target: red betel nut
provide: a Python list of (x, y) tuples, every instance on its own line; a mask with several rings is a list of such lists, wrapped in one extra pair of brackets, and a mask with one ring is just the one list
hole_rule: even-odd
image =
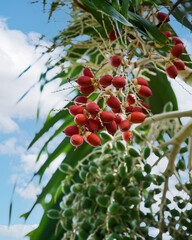
[(104, 111), (100, 113), (100, 117), (102, 122), (107, 123), (108, 123), (112, 122), (115, 118), (114, 114), (108, 111)]
[(180, 43), (178, 44), (177, 44), (174, 46), (173, 47), (171, 50), (171, 52), (172, 56), (177, 57), (178, 57), (183, 53), (184, 49), (183, 45), (184, 44)]
[(66, 136), (70, 137), (74, 135), (74, 134), (78, 134), (79, 133), (79, 129), (78, 126), (74, 125), (69, 125), (71, 126), (66, 127), (63, 132)]
[(90, 76), (88, 77), (93, 78), (94, 77), (90, 69), (88, 68), (84, 68), (83, 71), (83, 76)]
[(69, 112), (72, 116), (76, 116), (78, 114), (83, 114), (84, 110), (85, 109), (81, 106), (77, 105), (74, 105), (69, 107)]
[(119, 35), (118, 31), (113, 29), (113, 30), (110, 31), (108, 35), (109, 35), (109, 39), (112, 41), (116, 40), (119, 36)]
[(99, 81), (100, 83), (103, 88), (105, 88), (110, 85), (111, 85), (111, 84), (113, 77), (110, 75), (105, 75), (103, 76), (99, 79)]
[(132, 105), (133, 104), (136, 102), (136, 96), (133, 94), (128, 94), (127, 99), (126, 99), (128, 103)]
[(76, 115), (74, 120), (77, 125), (81, 126), (85, 125), (87, 121), (87, 117), (83, 114), (78, 114)]
[(152, 96), (152, 92), (151, 89), (146, 86), (142, 85), (136, 85), (136, 90), (138, 95), (144, 98), (147, 98)]
[(104, 128), (103, 124), (101, 122), (98, 118), (95, 117), (94, 120), (97, 122), (98, 126), (98, 130), (96, 131), (102, 131)]
[(110, 96), (106, 102), (109, 107), (115, 109), (120, 109), (121, 108), (121, 104), (119, 100), (119, 99), (114, 96)]
[(87, 143), (94, 147), (99, 146), (101, 145), (101, 141), (99, 137), (94, 133), (89, 132), (85, 132), (85, 136), (84, 134)]
[(130, 122), (127, 120), (123, 120), (119, 123), (119, 127), (120, 131), (124, 132), (129, 130), (131, 126)]
[(174, 64), (170, 63), (166, 63), (165, 68), (166, 66), (166, 71), (167, 75), (171, 78), (176, 78), (178, 74), (178, 72), (177, 68)]
[(157, 19), (161, 22), (169, 22), (170, 20), (169, 15), (165, 13), (161, 12), (158, 12), (156, 15)]
[(116, 124), (118, 124), (123, 120), (121, 116), (120, 115), (116, 115), (118, 116), (115, 116), (115, 120)]
[(140, 123), (144, 121), (146, 116), (145, 115), (144, 113), (140, 112), (135, 112), (131, 113), (128, 117), (128, 120), (132, 122), (133, 123)]
[(125, 113), (130, 113), (134, 111), (134, 107), (132, 106), (128, 106), (129, 107), (126, 107), (125, 111), (127, 112)]
[(149, 114), (150, 110), (150, 108), (147, 103), (143, 102), (141, 102), (142, 107), (143, 105), (142, 112), (145, 114)]
[(75, 104), (79, 105), (78, 104), (78, 103), (82, 104), (84, 107), (84, 103), (88, 103), (87, 102), (92, 100), (89, 99), (85, 96), (79, 96), (74, 99)]
[(123, 77), (117, 76), (115, 77), (114, 77), (112, 81), (112, 85), (116, 88), (122, 88), (126, 85), (126, 81)]
[(171, 37), (172, 35), (173, 34), (169, 31), (164, 31), (163, 34), (168, 37)]
[(76, 134), (72, 136), (70, 140), (71, 144), (74, 146), (81, 146), (82, 145), (84, 140), (82, 136), (78, 134)]
[(133, 107), (133, 112), (143, 112), (141, 107)]
[(176, 43), (174, 44), (176, 45), (181, 43), (182, 44), (184, 43), (177, 37), (172, 37), (171, 40)]
[(80, 93), (87, 95), (93, 92), (95, 91), (93, 90), (95, 90), (93, 86), (87, 87), (83, 87), (81, 86), (79, 90)]
[(185, 66), (184, 62), (180, 59), (176, 58), (173, 63), (176, 67), (178, 71), (179, 70), (185, 70)]
[(122, 61), (120, 56), (114, 55), (116, 56), (111, 57), (110, 62), (111, 66), (114, 67), (119, 67), (120, 66)]
[(113, 136), (116, 132), (117, 130), (117, 126), (116, 121), (112, 121), (111, 123), (106, 123), (104, 124), (106, 128), (107, 132)]
[(90, 87), (92, 84), (91, 78), (88, 76), (82, 76), (80, 77), (76, 80), (77, 84), (81, 86), (82, 87)]
[(132, 79), (133, 84), (136, 85), (143, 85), (148, 86), (149, 85), (147, 80), (143, 78), (138, 78), (136, 79)]
[(131, 142), (133, 138), (133, 133), (129, 131), (125, 131), (127, 132), (123, 132), (122, 136), (124, 141), (129, 142)]
[(91, 118), (87, 120), (87, 124), (86, 125), (88, 129), (90, 132), (94, 132), (98, 131), (99, 127), (98, 121), (95, 119)]
[(88, 112), (89, 113), (93, 115), (97, 115), (97, 114), (100, 110), (99, 106), (94, 102), (90, 102), (92, 103), (88, 103), (86, 107), (86, 108)]
[(121, 108), (111, 108), (112, 112), (115, 113), (122, 113), (122, 112)]

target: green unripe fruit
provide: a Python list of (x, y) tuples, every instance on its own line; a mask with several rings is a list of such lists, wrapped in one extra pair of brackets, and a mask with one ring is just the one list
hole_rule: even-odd
[(164, 105), (163, 112), (169, 112), (173, 110), (173, 103), (170, 101), (168, 102)]
[(104, 190), (105, 194), (111, 194), (111, 192), (115, 189), (115, 185), (111, 183), (108, 183), (105, 188)]
[(136, 170), (134, 173), (134, 175), (135, 179), (139, 182), (143, 180), (144, 177), (141, 171), (140, 170)]
[(131, 156), (135, 157), (139, 157), (140, 155), (140, 154), (139, 150), (133, 147), (129, 147), (129, 150), (128, 151)]
[(98, 192), (97, 185), (91, 184), (88, 186), (88, 196), (91, 197), (96, 197), (97, 195), (97, 190)]
[(144, 189), (148, 188), (151, 184), (151, 182), (149, 181), (143, 181), (142, 185)]
[(147, 213), (146, 216), (146, 218), (150, 219), (148, 220), (153, 220), (154, 218), (152, 214), (151, 213)]
[(60, 222), (61, 225), (65, 231), (71, 231), (72, 229), (72, 219), (65, 218), (67, 219), (62, 219)]
[(63, 217), (70, 218), (73, 216), (73, 209), (71, 208), (67, 208), (63, 211), (62, 215)]
[(68, 194), (70, 191), (70, 187), (71, 187), (69, 183), (66, 181), (65, 180), (62, 184), (62, 188), (61, 186), (62, 191), (64, 194)]
[(106, 239), (107, 240), (121, 240), (122, 239), (121, 235), (114, 233), (110, 234)]
[(115, 148), (116, 146), (117, 150), (122, 151), (124, 152), (126, 149), (126, 147), (123, 141), (118, 141), (115, 143)]
[(100, 170), (103, 174), (104, 173), (107, 171), (107, 166), (101, 166)]
[(188, 152), (188, 147), (186, 145), (184, 148), (183, 146), (180, 150), (180, 154), (182, 154), (186, 152)]
[[(94, 223), (94, 228), (96, 228), (104, 223), (104, 217), (102, 220), (101, 218), (97, 218), (95, 222)], [(102, 215), (102, 217), (103, 217), (103, 216)]]
[(110, 173), (104, 176), (104, 182), (108, 183), (112, 183), (115, 179), (115, 176), (111, 173)]
[(60, 212), (59, 211), (54, 209), (51, 209), (47, 211), (47, 216), (52, 219), (58, 219), (62, 216), (60, 216)]
[(152, 182), (154, 178), (153, 179), (153, 175), (149, 174), (148, 174), (144, 177), (145, 181)]
[(174, 209), (170, 210), (171, 215), (174, 217), (181, 215), (180, 214), (178, 210)]
[(101, 132), (100, 135), (101, 139), (105, 141), (109, 141), (113, 139), (111, 135), (106, 132)]
[(157, 185), (161, 185), (165, 180), (164, 176), (162, 176), (158, 175), (157, 177), (156, 175), (156, 179)]
[(82, 208), (85, 209), (89, 209), (91, 207), (92, 203), (91, 199), (86, 197), (86, 198), (83, 199), (82, 204)]
[(181, 220), (181, 224), (186, 227), (189, 228), (190, 228), (191, 224), (191, 221), (190, 220), (186, 218), (182, 218)]
[(88, 236), (89, 236), (87, 232), (85, 230), (81, 229), (80, 229), (78, 233), (78, 236), (80, 240), (87, 240)]
[(182, 209), (186, 206), (186, 202), (182, 201), (184, 202), (178, 202), (177, 204), (180, 209)]
[(89, 166), (87, 165), (82, 165), (81, 169), (87, 172), (89, 170)]
[(119, 203), (123, 203), (122, 202), (124, 198), (122, 194), (123, 193), (121, 193), (117, 191), (115, 191), (114, 194), (114, 200)]
[(146, 199), (145, 202), (144, 206), (147, 208), (150, 208), (153, 203), (150, 199)]
[(139, 189), (135, 187), (132, 187), (128, 189), (128, 194), (133, 197), (136, 196), (140, 195), (139, 194)]
[(72, 167), (68, 164), (66, 163), (61, 163), (59, 167), (59, 170), (64, 173), (67, 174), (73, 171)]
[(110, 200), (110, 197), (106, 195), (102, 196), (98, 196), (96, 199), (96, 203), (97, 202), (99, 206), (106, 207), (107, 207), (108, 204)]
[(93, 166), (92, 165), (89, 169), (90, 172), (94, 174), (97, 174), (97, 167)]
[(130, 204), (137, 205), (139, 204), (140, 200), (140, 198), (138, 197), (130, 197)]
[(127, 175), (127, 170), (125, 166), (121, 163), (118, 168), (118, 174), (121, 178), (125, 178)]
[(125, 197), (122, 204), (125, 206), (130, 206), (131, 205), (130, 201), (130, 197), (126, 197), (126, 199)]
[(108, 221), (108, 226), (110, 229), (114, 229), (112, 228), (117, 224), (117, 220), (116, 217), (112, 216), (109, 216)]
[(176, 167), (178, 169), (182, 171), (185, 171), (186, 167), (185, 160), (184, 159), (180, 159), (177, 164)]
[(64, 201), (66, 206), (70, 206), (72, 203), (74, 199), (75, 195), (74, 193), (71, 193), (69, 194), (64, 197)]
[(145, 164), (144, 167), (144, 171), (149, 174), (150, 173), (152, 168), (150, 164)]
[(150, 156), (151, 150), (149, 147), (146, 147), (144, 150), (144, 158), (146, 159)]
[(118, 213), (119, 209), (119, 204), (117, 202), (113, 202), (113, 203), (109, 205), (108, 210), (108, 212), (112, 213), (110, 214), (114, 214)]
[(122, 225), (117, 225), (116, 227), (115, 225), (114, 232), (119, 233), (123, 233), (124, 230), (125, 232), (125, 227)]
[(91, 230), (92, 226), (87, 220), (83, 220), (83, 222), (81, 224), (81, 228), (87, 232)]
[(81, 180), (85, 181), (86, 180), (87, 172), (83, 170), (82, 169), (79, 173), (79, 178), (80, 176)]
[(71, 188), (71, 192), (76, 193), (80, 192), (82, 189), (82, 184), (78, 183), (76, 183), (72, 185)]
[(128, 183), (129, 185), (130, 179), (128, 178), (123, 178), (122, 180), (121, 178), (120, 185), (126, 187), (127, 187)]
[(133, 158), (130, 156), (125, 156), (125, 158), (124, 159), (128, 168), (128, 172), (130, 172), (132, 168), (133, 162)]

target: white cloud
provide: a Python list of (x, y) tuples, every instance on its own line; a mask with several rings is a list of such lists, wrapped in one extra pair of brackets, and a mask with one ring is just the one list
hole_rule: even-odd
[(8, 227), (9, 226), (4, 225), (0, 225), (0, 237), (3, 236), (3, 238), (0, 238), (5, 240), (8, 239), (13, 238), (15, 240), (25, 240), (29, 239), (28, 237), (24, 237), (25, 235), (34, 229), (37, 228), (38, 225), (37, 224), (31, 225), (17, 224), (19, 225), (12, 225)]
[(16, 155), (15, 154), (17, 155), (23, 153), (25, 150), (26, 149), (21, 146), (16, 146), (17, 140), (17, 139), (13, 137), (11, 138), (6, 139), (3, 143), (0, 143), (0, 150), (1, 154), (14, 155), (12, 154)]
[[(38, 33), (30, 33), (26, 35), (20, 31), (8, 29), (5, 19), (0, 19), (0, 56), (1, 60), (0, 71), (0, 82), (1, 86), (0, 91), (0, 106), (1, 110), (0, 125), (0, 131), (6, 133), (18, 130), (18, 126), (14, 119), (23, 118), (34, 118), (36, 114), (36, 110), (38, 105), (38, 101), (40, 96), (39, 90), (39, 86), (35, 86), (32, 90), (20, 103), (16, 104), (18, 100), (32, 85), (38, 81), (40, 75), (45, 69), (45, 63), (49, 56), (44, 57), (35, 64), (25, 73), (19, 78), (16, 77), (24, 70), (38, 59), (42, 52), (43, 48), (36, 50), (33, 43), (37, 43), (39, 35)], [(58, 83), (54, 81), (50, 85), (46, 87), (42, 96), (42, 109), (41, 116), (45, 116), (56, 103), (62, 101), (64, 92), (53, 94), (51, 92), (57, 89)], [(41, 41), (43, 45), (47, 45), (51, 43)], [(56, 70), (51, 74), (55, 74), (57, 70)], [(61, 49), (57, 50), (61, 52)]]
[(18, 187), (16, 188), (16, 192), (22, 197), (25, 199), (29, 199), (36, 200), (38, 193), (39, 195), (41, 191), (41, 187), (39, 186), (37, 186), (32, 182), (28, 184), (26, 183), (22, 186), (24, 187)]

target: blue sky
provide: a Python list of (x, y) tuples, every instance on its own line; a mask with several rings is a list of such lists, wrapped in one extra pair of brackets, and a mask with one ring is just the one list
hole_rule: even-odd
[[(59, 105), (64, 98), (63, 93), (52, 94), (51, 92), (57, 89), (59, 81), (54, 82), (49, 86), (45, 88), (45, 91), (41, 97), (41, 115), (38, 124), (35, 119), (38, 100), (40, 96), (38, 86), (33, 89), (23, 101), (16, 105), (17, 101), (30, 86), (37, 81), (40, 74), (44, 69), (44, 64), (47, 58), (43, 58), (26, 73), (21, 78), (17, 79), (17, 76), (40, 56), (42, 49), (35, 50), (33, 45), (41, 34), (45, 34), (47, 37), (43, 44), (49, 44), (48, 40), (56, 34), (65, 26), (68, 16), (65, 12), (59, 11), (49, 23), (47, 23), (48, 13), (43, 13), (43, 8), (41, 4), (30, 4), (30, 1), (22, 0), (17, 1), (9, 0), (1, 2), (0, 17), (0, 55), (1, 59), (0, 70), (0, 80), (1, 84), (0, 93), (0, 106), (1, 110), (0, 119), (0, 162), (2, 171), (0, 177), (0, 190), (1, 194), (0, 203), (0, 240), (24, 240), (23, 235), (37, 226), (40, 220), (42, 212), (41, 207), (36, 208), (26, 223), (18, 216), (29, 210), (41, 188), (39, 187), (36, 179), (31, 184), (27, 185), (35, 170), (42, 164), (47, 155), (43, 155), (39, 163), (35, 165), (36, 156), (47, 136), (46, 136), (30, 150), (26, 151), (28, 145), (34, 135), (42, 125), (43, 121), (51, 108)], [(175, 81), (171, 80), (173, 87), (177, 94), (180, 109), (186, 110), (191, 108), (192, 96), (188, 93)], [(189, 31), (177, 26), (177, 32), (184, 42), (190, 52), (192, 52), (192, 38)], [(18, 182), (17, 188), (14, 196), (12, 220), (11, 227), (7, 230), (9, 204), (14, 183), (17, 178)], [(62, 159), (62, 156), (53, 163), (47, 171), (43, 180), (43, 184), (45, 184)], [(58, 141), (64, 137), (59, 136)], [(173, 19), (172, 24), (177, 24)], [(58, 125), (51, 130), (52, 131), (58, 127)], [(192, 93), (192, 88), (189, 89)]]

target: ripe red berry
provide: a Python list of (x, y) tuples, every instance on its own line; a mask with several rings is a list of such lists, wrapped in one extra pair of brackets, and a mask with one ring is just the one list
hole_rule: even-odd
[(89, 113), (93, 115), (97, 115), (97, 114), (100, 110), (99, 106), (94, 102), (90, 102), (92, 103), (88, 103), (86, 107), (86, 108), (88, 112)]
[(113, 136), (115, 135), (113, 134), (115, 134), (117, 130), (117, 126), (116, 121), (111, 121), (113, 122), (107, 123), (104, 124), (106, 128), (107, 132)]
[(77, 84), (81, 86), (82, 87), (90, 87), (92, 84), (91, 78), (88, 76), (82, 76), (80, 77), (76, 80)]
[(137, 85), (136, 88), (137, 94), (142, 97), (144, 98), (148, 98), (148, 97), (152, 96), (152, 92), (151, 89), (146, 86), (142, 85)]
[(163, 34), (168, 37), (171, 37), (172, 35), (173, 34), (169, 31), (164, 31)]
[(136, 79), (132, 79), (133, 84), (136, 85), (143, 85), (148, 86), (149, 85), (147, 80), (143, 78), (138, 78)]
[(176, 67), (178, 71), (179, 70), (185, 70), (185, 66), (184, 62), (180, 59), (176, 58), (173, 63)]
[(69, 107), (69, 112), (72, 116), (76, 116), (78, 114), (83, 114), (84, 110), (85, 109), (81, 106), (75, 105)]
[(75, 98), (74, 101), (78, 106), (78, 103), (83, 104), (83, 103), (87, 103), (87, 102), (92, 100), (89, 99), (85, 96), (79, 96)]
[(184, 44), (180, 43), (178, 44), (177, 44), (174, 46), (173, 47), (171, 50), (171, 52), (172, 56), (177, 57), (178, 57), (183, 53), (184, 49), (183, 45)]
[(121, 108), (121, 104), (119, 100), (119, 99), (114, 96), (110, 96), (106, 102), (109, 107), (115, 109), (120, 109)]
[(128, 117), (128, 120), (132, 122), (133, 123), (140, 123), (144, 121), (146, 116), (145, 115), (144, 113), (140, 112), (135, 112), (131, 113)]
[(102, 87), (105, 88), (110, 85), (111, 85), (111, 84), (113, 77), (110, 75), (105, 75), (101, 77), (99, 81)]
[(102, 131), (104, 128), (103, 124), (101, 122), (98, 118), (95, 117), (94, 120), (97, 122), (98, 126), (98, 130), (96, 131)]
[(112, 85), (116, 88), (122, 88), (126, 85), (126, 81), (123, 77), (117, 76), (115, 77), (114, 77), (112, 81)]
[(108, 36), (109, 34), (109, 39), (112, 41), (116, 40), (119, 36), (119, 34), (117, 30), (112, 29), (109, 33)]
[(175, 46), (176, 45), (181, 43), (182, 44), (184, 43), (177, 37), (172, 37), (171, 40), (175, 42)]
[(87, 121), (87, 117), (83, 114), (78, 114), (76, 115), (74, 120), (77, 125), (81, 126), (85, 125)]
[(101, 141), (99, 137), (94, 133), (89, 132), (85, 132), (85, 139), (87, 143), (94, 147), (99, 146), (101, 145)]
[(167, 75), (171, 78), (176, 78), (178, 74), (178, 71), (175, 65), (171, 63), (166, 63), (165, 68), (166, 66), (166, 71)]
[(63, 132), (66, 136), (70, 137), (74, 135), (74, 134), (78, 134), (79, 133), (79, 129), (78, 126), (74, 125), (69, 125), (71, 126), (66, 127)]
[(128, 94), (127, 99), (126, 99), (128, 103), (132, 105), (133, 104), (136, 102), (136, 96), (133, 94)]
[(87, 95), (93, 92), (95, 91), (93, 90), (95, 90), (93, 86), (86, 87), (82, 87), (82, 85), (79, 90), (80, 93)]
[(125, 111), (127, 112), (125, 113), (130, 113), (134, 111), (134, 107), (132, 106), (128, 106), (129, 107), (126, 107)]
[(122, 136), (124, 141), (129, 142), (131, 142), (133, 138), (133, 133), (129, 131), (125, 131), (127, 132), (123, 132)]
[(123, 120), (121, 116), (120, 115), (116, 115), (118, 116), (115, 116), (115, 122), (118, 124)]
[(131, 126), (130, 122), (127, 120), (123, 120), (119, 123), (119, 127), (120, 131), (124, 132), (129, 130)]
[(90, 132), (94, 132), (98, 131), (99, 127), (99, 126), (98, 122), (94, 119), (93, 118), (89, 118), (87, 121), (86, 127), (87, 125), (87, 127)]
[(142, 107), (143, 105), (142, 112), (145, 114), (149, 114), (150, 110), (150, 108), (147, 103), (143, 102), (141, 102)]
[(108, 111), (102, 111), (104, 112), (100, 112), (100, 115), (99, 113), (102, 122), (107, 123), (108, 123), (112, 122), (115, 118), (114, 114)]
[(115, 113), (122, 113), (122, 112), (121, 108), (111, 108), (112, 112)]
[(82, 145), (84, 140), (82, 136), (78, 134), (76, 134), (72, 136), (70, 140), (71, 144), (74, 146), (81, 146)]
[(83, 71), (83, 76), (90, 76), (88, 77), (93, 78), (94, 77), (90, 69), (88, 68), (84, 68)]
[(114, 55), (116, 56), (111, 57), (110, 62), (111, 66), (114, 67), (119, 67), (120, 66), (122, 61), (120, 56)]
[(133, 112), (142, 112), (142, 108), (140, 107), (133, 107)]
[(169, 15), (165, 13), (161, 12), (158, 12), (156, 16), (159, 21), (162, 22), (169, 22), (170, 20)]

